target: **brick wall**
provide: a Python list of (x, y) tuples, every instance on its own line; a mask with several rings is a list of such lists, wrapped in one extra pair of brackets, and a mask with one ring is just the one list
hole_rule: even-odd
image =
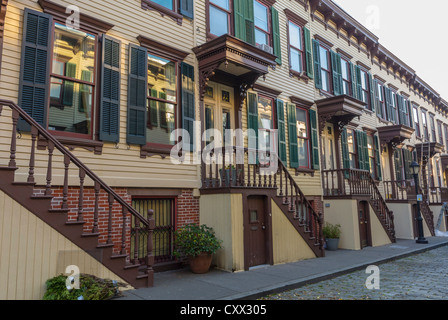
[(185, 225), (190, 223), (194, 223), (199, 224), (199, 198), (193, 197), (193, 190), (190, 189), (186, 190), (182, 190), (182, 194), (178, 197), (177, 201), (177, 227), (181, 227)]

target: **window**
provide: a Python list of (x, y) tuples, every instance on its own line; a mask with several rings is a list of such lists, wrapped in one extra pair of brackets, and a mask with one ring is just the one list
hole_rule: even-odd
[(50, 98), (48, 124), (48, 129), (58, 131), (58, 134), (92, 138), (92, 125), (93, 109), (95, 94), (95, 77), (97, 40), (96, 36), (79, 30), (75, 30), (58, 23), (54, 23), (54, 30), (53, 54), (50, 77)]
[(269, 13), (269, 8), (259, 2), (254, 0), (254, 13), (255, 35), (255, 43), (258, 45), (262, 45), (262, 44), (270, 46), (270, 36), (271, 30), (270, 32)]
[(211, 35), (219, 37), (220, 36), (231, 32), (230, 26), (231, 24), (231, 18), (232, 12), (230, 2), (230, 0), (209, 0), (209, 28), (210, 28), (209, 32)]
[(391, 113), (389, 116), (389, 121), (391, 121), (395, 123), (398, 123), (398, 118), (397, 97), (398, 99), (396, 91), (390, 90), (391, 92)]
[(156, 10), (163, 16), (165, 15), (169, 17), (180, 25), (182, 25), (183, 17), (184, 16), (188, 18), (193, 19), (194, 9), (194, 0), (141, 0), (141, 7), (144, 9)]
[[(261, 150), (272, 151), (271, 146), (272, 132), (274, 128), (274, 124), (273, 122), (274, 116), (273, 112), (274, 100), (270, 98), (260, 95), (258, 95), (258, 119), (259, 137), (258, 135), (259, 141), (259, 147)], [(275, 144), (272, 145), (275, 147)]]
[(426, 111), (422, 110), (422, 118), (423, 132), (424, 136), (423, 137), (425, 141), (429, 141), (429, 134), (427, 120), (427, 116)]
[(299, 162), (299, 168), (310, 168), (309, 151), (309, 132), (308, 113), (306, 109), (296, 108), (297, 133), (298, 154)]
[(442, 126), (442, 122), (439, 120), (437, 120), (437, 124), (438, 134), (439, 134), (438, 136), (438, 140), (437, 142), (443, 145), (444, 144), (443, 135)]
[(304, 47), (302, 35), (302, 28), (296, 24), (290, 21), (288, 24), (289, 34), (290, 59), (291, 70), (298, 72), (301, 72), (305, 70), (304, 61)]
[(330, 51), (326, 48), (320, 45), (319, 49), (321, 68), (322, 90), (331, 93), (331, 74), (330, 55)]
[(177, 100), (177, 63), (149, 54), (148, 55), (148, 94), (147, 98), (148, 104), (148, 131), (147, 138), (149, 143), (161, 145), (172, 145), (176, 142), (170, 140), (170, 134), (175, 128), (175, 124)]
[(365, 70), (361, 69), (361, 79), (362, 97), (362, 101), (367, 104), (367, 107), (369, 104), (369, 98), (370, 94), (369, 85), (369, 78), (368, 74)]
[(355, 137), (354, 130), (348, 129), (347, 130), (347, 141), (349, 156), (350, 164), (350, 168), (354, 169), (358, 167), (357, 164), (358, 163), (357, 158), (357, 154), (355, 146)]
[(448, 152), (448, 125), (444, 124), (444, 128), (445, 140), (445, 151)]
[(346, 60), (345, 59), (341, 59), (341, 66), (342, 74), (343, 86), (342, 90), (344, 95), (352, 95), (351, 73), (350, 63)]
[(173, 0), (151, 0), (155, 3), (167, 8), (171, 10), (174, 10), (175, 7), (174, 2)]
[(378, 175), (376, 172), (376, 159), (374, 143), (374, 137), (371, 135), (367, 135), (367, 141), (368, 153), (370, 169), (370, 174), (371, 172), (372, 177), (376, 178)]
[(436, 135), (436, 131), (434, 115), (430, 113), (429, 115), (430, 119), (431, 135), (430, 139), (432, 142), (436, 142), (437, 137)]
[(416, 133), (416, 135), (417, 137), (421, 137), (421, 131), (419, 118), (418, 113), (418, 108), (414, 106), (413, 107), (413, 117), (415, 125)]
[(376, 83), (377, 87), (378, 97), (378, 102), (377, 114), (381, 117), (379, 118), (385, 119), (386, 117), (386, 108), (385, 101), (384, 88), (382, 84), (378, 81)]
[(403, 98), (400, 99), (402, 99), (403, 107), (402, 105), (403, 111), (403, 119), (404, 123), (401, 123), (404, 125), (409, 127), (413, 126), (411, 125), (412, 123), (411, 118), (410, 111), (408, 107), (409, 105), (409, 101)]

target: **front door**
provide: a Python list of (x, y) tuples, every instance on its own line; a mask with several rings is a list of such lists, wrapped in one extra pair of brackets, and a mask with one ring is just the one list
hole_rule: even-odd
[(360, 237), (361, 249), (362, 249), (369, 246), (369, 206), (367, 202), (363, 201), (362, 200), (359, 204), (359, 223)]
[(247, 201), (248, 205), (248, 223), (249, 241), (247, 250), (248, 254), (247, 256), (249, 260), (248, 265), (250, 267), (261, 265), (267, 263), (267, 256), (266, 252), (267, 244), (266, 242), (267, 238), (266, 234), (265, 213), (265, 198), (261, 196), (250, 196)]

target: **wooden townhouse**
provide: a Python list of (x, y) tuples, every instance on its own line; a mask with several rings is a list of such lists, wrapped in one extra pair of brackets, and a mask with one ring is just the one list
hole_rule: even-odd
[[(47, 279), (64, 272), (67, 265), (78, 265), (81, 272), (121, 280), (135, 287), (152, 286), (155, 272), (183, 266), (173, 255), (173, 232), (189, 222), (211, 225), (224, 244), (213, 260), (218, 268), (229, 271), (244, 271), (259, 265), (284, 263), (325, 256), (322, 228), (326, 221), (343, 226), (340, 248), (355, 250), (395, 242), (397, 238), (415, 238), (416, 194), (423, 194), (422, 210), (426, 236), (435, 236), (435, 225), (445, 232), (446, 220), (436, 221), (445, 208), (448, 135), (447, 102), (400, 59), (381, 45), (378, 38), (330, 0), (172, 0), (98, 1), (2, 0), (0, 10), (0, 176), (0, 231), (0, 275), (1, 297), (12, 299), (40, 299)], [(420, 188), (416, 191), (409, 165), (415, 160), (422, 165)]]

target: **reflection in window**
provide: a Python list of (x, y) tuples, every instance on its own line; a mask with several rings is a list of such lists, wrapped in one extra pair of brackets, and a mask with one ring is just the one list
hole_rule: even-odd
[(80, 31), (69, 28), (57, 23), (55, 25), (53, 55), (50, 79), (50, 98), (49, 121), (48, 129), (79, 134), (91, 135), (92, 105), (94, 94), (94, 80), (96, 41), (96, 36)]
[(299, 167), (309, 168), (309, 145), (308, 124), (308, 120), (307, 122), (308, 115), (306, 110), (298, 108), (296, 108), (297, 133), (298, 149)]
[(148, 54), (148, 131), (148, 142), (165, 145), (171, 145), (175, 143), (170, 141), (170, 134), (175, 128), (175, 110), (177, 102), (177, 86), (176, 63), (170, 61), (159, 57)]
[(271, 140), (271, 131), (274, 127), (273, 126), (273, 99), (261, 96), (258, 96), (258, 112), (259, 144), (259, 148), (262, 150), (270, 150), (271, 143), (270, 138)]

